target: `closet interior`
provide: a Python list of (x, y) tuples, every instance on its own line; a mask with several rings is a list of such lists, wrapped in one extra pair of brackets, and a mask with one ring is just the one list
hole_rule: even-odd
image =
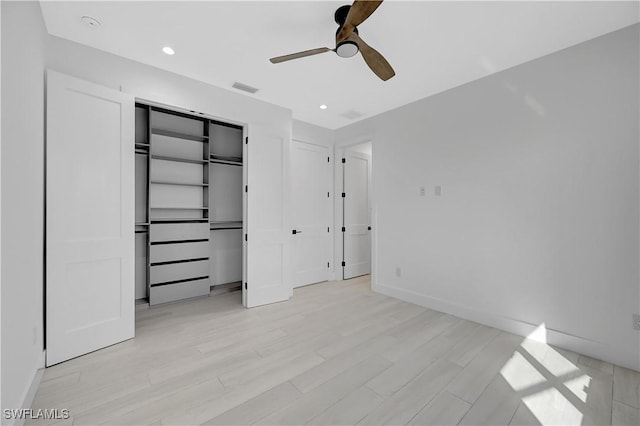
[(199, 115), (141, 103), (137, 103), (135, 122), (135, 187), (136, 302), (154, 305), (239, 288), (243, 279), (244, 171), (244, 130), (242, 126), (222, 122)]

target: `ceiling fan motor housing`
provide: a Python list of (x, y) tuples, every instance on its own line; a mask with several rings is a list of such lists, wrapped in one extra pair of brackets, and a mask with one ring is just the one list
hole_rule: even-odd
[(346, 20), (349, 11), (351, 7), (351, 5), (346, 5), (339, 7), (336, 11), (334, 15), (334, 19), (337, 24), (341, 27), (343, 26)]
[[(345, 40), (344, 41), (337, 43), (335, 51), (338, 56), (345, 58), (351, 57), (357, 54), (359, 50), (358, 46), (354, 41)], [(344, 5), (337, 9), (334, 15), (334, 20), (339, 26), (336, 32), (336, 36), (337, 36), (345, 22), (350, 9), (352, 5)], [(357, 28), (353, 28), (354, 33), (358, 34)]]

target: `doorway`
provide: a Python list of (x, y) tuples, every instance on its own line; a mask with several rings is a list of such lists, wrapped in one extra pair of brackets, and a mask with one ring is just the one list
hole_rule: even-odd
[(342, 205), (341, 212), (341, 225), (342, 279), (348, 279), (371, 273), (371, 254), (372, 250), (371, 239), (372, 208), (371, 195), (371, 174), (372, 144), (371, 141), (347, 147), (345, 146), (341, 160), (342, 187), (341, 192)]

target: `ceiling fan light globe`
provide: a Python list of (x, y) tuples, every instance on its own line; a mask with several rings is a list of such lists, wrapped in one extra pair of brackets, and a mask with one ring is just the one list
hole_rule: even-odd
[(337, 45), (336, 50), (337, 55), (344, 58), (348, 58), (353, 56), (357, 54), (359, 50), (358, 46), (355, 42), (349, 41), (343, 41)]

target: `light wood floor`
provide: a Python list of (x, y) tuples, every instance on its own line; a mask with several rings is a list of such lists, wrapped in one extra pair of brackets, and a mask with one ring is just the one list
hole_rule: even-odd
[(291, 301), (248, 310), (241, 307), (238, 292), (138, 311), (136, 338), (47, 369), (32, 408), (69, 408), (72, 424), (209, 424), (228, 425), (251, 424), (293, 425), (312, 424), (463, 424), (467, 425), (548, 424), (616, 424), (639, 425), (639, 373), (536, 342), (371, 292), (368, 277), (342, 282), (332, 282), (296, 289)]

